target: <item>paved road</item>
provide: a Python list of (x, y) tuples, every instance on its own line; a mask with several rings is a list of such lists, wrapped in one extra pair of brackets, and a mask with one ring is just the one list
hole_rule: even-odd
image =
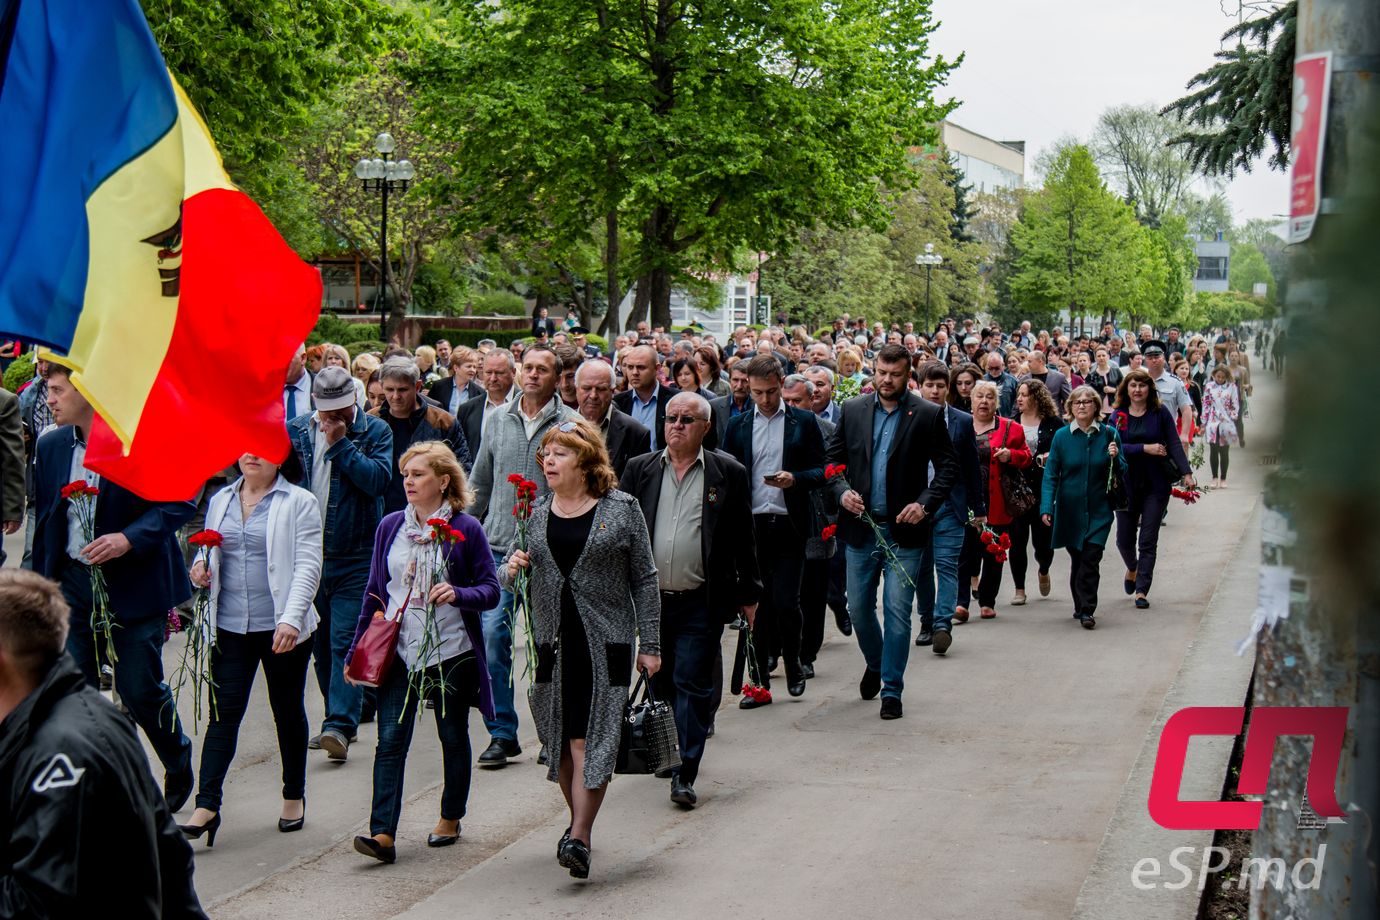
[[(830, 630), (807, 694), (751, 713), (724, 708), (698, 784), (702, 806), (687, 814), (669, 804), (667, 783), (643, 777), (617, 777), (595, 830), (593, 878), (577, 884), (554, 863), (555, 843), (567, 821), (558, 788), (546, 782), (523, 706), (523, 758), (503, 770), (476, 772), (461, 845), (436, 851), (423, 845), (438, 810), (439, 749), (430, 719), (422, 721), (412, 745), (397, 865), (385, 867), (355, 854), (348, 841), (367, 827), (374, 728), (365, 726), (347, 764), (334, 766), (315, 752), (309, 764), (306, 830), (285, 836), (275, 832), (280, 786), (273, 733), (260, 681), (226, 788), (225, 822), (214, 850), (197, 844), (197, 887), (216, 918), (351, 916), (499, 917), (580, 912), (585, 917), (726, 915), (820, 917), (851, 915), (1034, 918), (1069, 917), (1145, 737), (1224, 573), (1248, 541), (1261, 478), (1260, 453), (1274, 450), (1264, 430), (1278, 399), (1272, 380), (1257, 385), (1251, 450), (1236, 452), (1231, 488), (1188, 508), (1176, 503), (1163, 536), (1153, 610), (1137, 612), (1120, 590), (1121, 563), (1109, 552), (1096, 631), (1084, 632), (1070, 616), (1066, 557), (1056, 560), (1053, 595), (1013, 609), (1006, 580), (998, 619), (961, 625), (946, 659), (917, 648), (907, 674), (906, 718), (884, 723), (855, 690), (863, 667), (855, 642)], [(471, 736), (477, 746), (487, 741), (481, 722), (472, 716)], [(309, 689), (310, 716), (320, 720), (319, 694)], [(171, 665), (182, 647), (175, 638), (164, 656)]]

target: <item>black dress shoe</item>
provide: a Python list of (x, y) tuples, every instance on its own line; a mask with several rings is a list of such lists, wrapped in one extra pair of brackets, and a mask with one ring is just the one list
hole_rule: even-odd
[(914, 643), (918, 647), (925, 647), (933, 644), (934, 636), (932, 630), (926, 628), (922, 628), (916, 638)]
[(492, 738), (490, 746), (478, 757), (478, 765), (485, 767), (498, 767), (506, 765), (509, 759), (520, 755), (522, 751), (518, 743), (514, 740), (499, 738)]
[(851, 619), (846, 611), (834, 610), (836, 625), (842, 635), (846, 637), (851, 636), (853, 632)]
[(396, 861), (396, 846), (384, 846), (372, 837), (360, 835), (355, 837), (353, 842), (355, 850), (360, 853), (378, 860), (390, 865)]
[(287, 833), (299, 831), (304, 827), (305, 817), (305, 799), (303, 799), (303, 812), (302, 816), (296, 819), (289, 819), (279, 818), (277, 824), (278, 830), (283, 833)]
[(575, 878), (583, 879), (588, 877), (591, 863), (591, 854), (589, 848), (584, 842), (571, 838), (566, 841), (560, 850), (558, 861), (561, 866), (569, 869), (570, 875)]
[(453, 835), (447, 835), (429, 834), (427, 840), (427, 847), (438, 848), (452, 845), (458, 842), (459, 838), (459, 828), (457, 825), (457, 833)]
[(1134, 602), (1136, 609), (1148, 609), (1150, 606), (1148, 599), (1143, 597), (1137, 597)]
[(793, 697), (802, 697), (806, 689), (806, 680), (803, 673), (795, 675), (793, 678), (788, 678), (787, 687), (789, 695)]
[(769, 674), (775, 672), (780, 660), (779, 656), (772, 655), (768, 657), (767, 670)]
[(869, 700), (876, 698), (881, 688), (881, 675), (879, 671), (874, 671), (869, 668), (865, 672), (859, 684), (859, 691), (862, 699)]
[(952, 631), (940, 629), (933, 633), (933, 652), (937, 655), (944, 655), (952, 645)]
[(537, 763), (544, 766), (549, 765), (549, 758), (546, 749), (543, 747), (538, 756)]
[(563, 834), (558, 843), (557, 850), (557, 855), (559, 859), (565, 846), (570, 839), (572, 828), (568, 826), (563, 833)]
[(165, 798), (169, 811), (175, 813), (184, 807), (194, 788), (195, 783), (192, 769), (189, 764), (181, 770), (165, 774), (165, 782), (164, 786)]
[(697, 803), (697, 796), (691, 784), (681, 781), (677, 776), (673, 782), (670, 797), (672, 802), (687, 809), (693, 808)]
[(902, 718), (903, 707), (900, 698), (892, 697), (884, 697), (881, 702), (880, 714), (880, 718), (884, 720), (893, 720)]
[(806, 680), (813, 679), (815, 676), (815, 670), (812, 663), (802, 663), (801, 668), (801, 677)]
[(1093, 615), (1089, 614), (1084, 614), (1078, 618), (1083, 628), (1090, 630), (1095, 629), (1095, 619)]
[(770, 705), (773, 701), (769, 695), (762, 699), (756, 699), (746, 696), (741, 697), (738, 704), (738, 708), (744, 710), (748, 710)]

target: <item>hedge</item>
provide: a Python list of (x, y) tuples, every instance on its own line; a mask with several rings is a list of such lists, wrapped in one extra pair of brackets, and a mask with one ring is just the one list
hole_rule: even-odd
[[(525, 334), (518, 334), (522, 330), (486, 330), (439, 328), (432, 328), (422, 332), (422, 344), (434, 346), (439, 339), (446, 339), (454, 346), (476, 347), (481, 339), (492, 339), (499, 347), (507, 348), (514, 339), (518, 339), (529, 345), (534, 340), (532, 336)], [(587, 335), (587, 342), (598, 347), (603, 351), (608, 351), (608, 343), (604, 337), (592, 333)]]

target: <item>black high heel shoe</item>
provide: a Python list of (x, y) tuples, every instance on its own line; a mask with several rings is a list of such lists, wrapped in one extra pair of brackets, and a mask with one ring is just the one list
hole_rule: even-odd
[(582, 841), (572, 838), (567, 840), (560, 853), (559, 864), (563, 867), (568, 868), (571, 876), (578, 879), (588, 878), (591, 862), (591, 855), (589, 847)]
[(203, 825), (178, 825), (186, 838), (196, 840), (205, 835), (207, 839), (207, 848), (213, 847), (216, 835), (222, 823), (221, 815), (218, 811), (214, 817)]
[(277, 825), (279, 832), (284, 833), (299, 831), (304, 827), (305, 817), (305, 796), (302, 801), (303, 805), (303, 813), (300, 818), (290, 820), (279, 817)]

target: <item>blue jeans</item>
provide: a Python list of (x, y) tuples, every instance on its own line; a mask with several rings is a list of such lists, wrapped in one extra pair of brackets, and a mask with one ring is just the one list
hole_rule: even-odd
[(931, 544), (922, 550), (917, 592), (917, 602), (922, 628), (949, 631), (958, 596), (958, 582), (959, 564), (965, 538), (965, 525), (956, 512), (946, 503), (934, 520)]
[(364, 558), (326, 559), (323, 564), (322, 577), (315, 600), (315, 606), (321, 619), (314, 638), (314, 668), (318, 684), (327, 706), (322, 730), (336, 730), (348, 740), (356, 734), (361, 714), (362, 696), (361, 689), (350, 685), (344, 681), (344, 659), (354, 638), (359, 618), (371, 560)]
[[(882, 677), (882, 696), (900, 699), (903, 689), (903, 676), (908, 659), (911, 641), (910, 615), (916, 588), (908, 584), (887, 564), (876, 546), (869, 541), (861, 548), (847, 546), (847, 594), (850, 618), (868, 669), (880, 672)], [(903, 548), (891, 543), (892, 548), (911, 581), (918, 582), (923, 548)], [(883, 624), (879, 624), (876, 612), (877, 587), (885, 568), (883, 595)], [(889, 528), (884, 524), (881, 530), (889, 541)]]
[[(518, 718), (514, 701), (512, 636), (514, 608), (514, 594), (505, 588), (501, 592), (498, 606), (482, 614), (482, 628), (495, 714), (493, 719), (485, 719), (486, 728), (493, 739), (517, 740)], [(503, 553), (493, 552), (495, 567), (502, 566), (505, 557)]]
[[(403, 786), (406, 757), (417, 721), (418, 698), (415, 693), (408, 694), (408, 668), (400, 656), (378, 690), (378, 739), (373, 768), (373, 794), (369, 833), (396, 836), (403, 799)], [(433, 678), (443, 674), (447, 686), (443, 702), (440, 690), (434, 688), (429, 696), (435, 703), (434, 714), (442, 751), (443, 783), (440, 810), (442, 819), (457, 821), (464, 817), (471, 783), (471, 752), (468, 733), (469, 706), (478, 696), (477, 660), (468, 653), (431, 668)]]

